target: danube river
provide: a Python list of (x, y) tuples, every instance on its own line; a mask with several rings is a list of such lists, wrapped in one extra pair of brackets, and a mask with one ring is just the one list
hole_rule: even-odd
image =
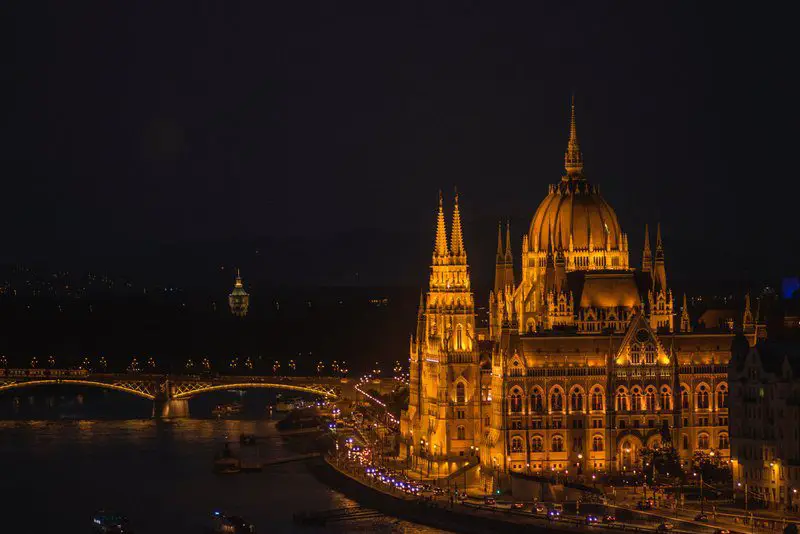
[(302, 462), (270, 466), (258, 474), (216, 475), (212, 470), (213, 458), (227, 440), (237, 440), (241, 433), (265, 436), (258, 449), (262, 459), (293, 455), (270, 421), (263, 417), (263, 407), (271, 400), (266, 393), (244, 396), (245, 411), (242, 419), (216, 419), (210, 416), (211, 403), (228, 399), (217, 398), (192, 401), (193, 418), (161, 421), (149, 418), (150, 402), (115, 393), (95, 390), (65, 395), (57, 391), (32, 390), (0, 396), (0, 507), (3, 532), (49, 533), (58, 532), (73, 533), (90, 532), (92, 512), (102, 508), (113, 509), (127, 515), (136, 534), (150, 534), (203, 532), (211, 512), (216, 509), (243, 516), (257, 525), (259, 532), (440, 532), (387, 517), (338, 524), (323, 530), (293, 524), (293, 513), (303, 510), (313, 511), (356, 505), (352, 501), (317, 481)]

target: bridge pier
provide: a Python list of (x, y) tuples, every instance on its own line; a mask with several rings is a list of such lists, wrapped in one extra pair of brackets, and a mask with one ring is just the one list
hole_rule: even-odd
[(158, 418), (185, 418), (190, 416), (189, 407), (189, 401), (186, 399), (158, 399), (158, 398), (153, 401), (153, 417)]

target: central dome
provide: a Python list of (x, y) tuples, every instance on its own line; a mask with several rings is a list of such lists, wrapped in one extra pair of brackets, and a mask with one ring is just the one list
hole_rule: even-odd
[(570, 133), (567, 150), (565, 154), (565, 174), (559, 184), (550, 186), (549, 194), (538, 207), (530, 225), (529, 236), (529, 245), (534, 252), (553, 250), (622, 250), (624, 237), (615, 212), (599, 193), (598, 187), (589, 185), (583, 174), (583, 162), (578, 140), (575, 121), (575, 108), (573, 103), (571, 110)]
[(530, 225), (529, 244), (536, 250), (567, 250), (572, 246), (576, 250), (589, 250), (591, 241), (593, 249), (605, 249), (620, 250), (622, 242), (622, 232), (615, 212), (599, 193), (596, 188), (591, 186), (584, 181), (570, 181), (551, 186), (550, 192), (537, 209)]

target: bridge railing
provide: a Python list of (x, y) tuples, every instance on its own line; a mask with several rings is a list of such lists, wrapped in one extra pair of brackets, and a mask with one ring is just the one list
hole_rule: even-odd
[(0, 369), (0, 378), (84, 378), (89, 375), (89, 371), (84, 369), (22, 369), (10, 368), (12, 369)]

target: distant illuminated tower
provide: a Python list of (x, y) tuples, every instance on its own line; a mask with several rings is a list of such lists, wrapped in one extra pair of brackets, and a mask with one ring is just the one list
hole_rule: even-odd
[(249, 294), (244, 290), (242, 281), (238, 268), (234, 287), (229, 297), (229, 306), (232, 314), (236, 316), (243, 317), (247, 315), (249, 304)]

